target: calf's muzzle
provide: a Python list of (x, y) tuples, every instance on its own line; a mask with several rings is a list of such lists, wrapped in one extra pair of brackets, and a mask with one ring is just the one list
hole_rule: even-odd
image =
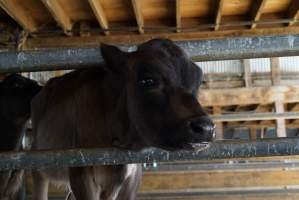
[(215, 125), (210, 118), (211, 117), (205, 116), (201, 116), (199, 117), (195, 117), (191, 119), (188, 120), (187, 123), (189, 130), (191, 133), (193, 137), (193, 142), (191, 143), (204, 142), (208, 142), (212, 141), (215, 136)]

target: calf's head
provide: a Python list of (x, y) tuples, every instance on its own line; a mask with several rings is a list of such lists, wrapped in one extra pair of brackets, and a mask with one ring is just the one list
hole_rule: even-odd
[(41, 87), (34, 81), (17, 74), (13, 74), (6, 77), (0, 84), (0, 116), (7, 120), (18, 122), (22, 122), (29, 118), (30, 110), (30, 103), (32, 98), (40, 91)]
[(104, 58), (107, 64), (115, 74), (118, 74), (124, 85), (127, 98), (127, 104), (129, 119), (131, 123), (135, 128), (139, 136), (147, 146), (152, 146), (167, 149), (187, 149), (203, 144), (212, 140), (214, 132), (214, 125), (208, 115), (204, 112), (197, 99), (198, 90), (202, 80), (202, 70), (190, 60), (179, 47), (169, 40), (163, 39), (154, 39), (138, 46), (137, 51), (129, 53), (122, 52), (118, 48), (107, 45), (102, 45), (101, 49)]

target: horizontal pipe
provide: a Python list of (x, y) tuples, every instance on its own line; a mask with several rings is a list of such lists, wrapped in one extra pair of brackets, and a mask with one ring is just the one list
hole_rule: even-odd
[[(176, 42), (187, 54), (193, 61), (208, 61), (215, 60), (238, 59), (264, 57), (291, 56), (295, 56), (299, 54), (299, 35), (287, 35), (285, 36), (270, 36), (248, 37), (239, 37), (219, 39)], [(81, 68), (99, 65), (103, 60), (101, 55), (100, 48), (57, 48), (49, 49), (31, 50), (16, 52), (0, 52), (0, 72), (14, 72), (37, 71), (42, 71), (64, 69), (70, 69)], [(131, 50), (136, 48), (136, 46), (122, 46), (121, 48), (125, 50)]]
[(295, 159), (288, 159), (286, 160), (272, 160), (260, 162), (251, 161), (241, 162), (235, 161), (237, 162), (224, 162), (226, 161), (219, 162), (215, 161), (206, 163), (202, 162), (191, 161), (187, 162), (176, 162), (153, 164), (144, 165), (144, 171), (153, 172), (172, 172), (185, 171), (183, 172), (196, 171), (216, 172), (223, 171), (240, 171), (238, 170), (247, 171), (259, 171), (274, 170), (274, 169), (278, 170), (282, 170), (287, 168), (289, 170), (299, 170), (299, 161)]
[(266, 139), (254, 141), (250, 141), (246, 140), (242, 141), (220, 141), (211, 143), (209, 147), (204, 150), (184, 151), (167, 151), (153, 148), (143, 150), (138, 152), (113, 149), (77, 149), (55, 150), (49, 150), (25, 152), (8, 152), (0, 154), (0, 170), (15, 169), (48, 168), (58, 168), (68, 166), (109, 165), (135, 163), (168, 162), (170, 161), (189, 160), (210, 160), (223, 159), (246, 158), (255, 157), (284, 156), (299, 155), (299, 138), (276, 138), (274, 139)]
[(226, 114), (217, 116), (215, 115), (210, 117), (216, 122), (223, 122), (242, 121), (254, 121), (267, 120), (286, 119), (299, 119), (299, 112), (290, 112), (278, 113), (271, 112), (267, 113), (249, 113), (231, 114)]
[(38, 71), (57, 70), (62, 69), (67, 70), (79, 68), (91, 66), (95, 66), (104, 61), (99, 48), (69, 48), (67, 49), (55, 49), (35, 50), (15, 52), (0, 52), (0, 72), (17, 72), (34, 71)]

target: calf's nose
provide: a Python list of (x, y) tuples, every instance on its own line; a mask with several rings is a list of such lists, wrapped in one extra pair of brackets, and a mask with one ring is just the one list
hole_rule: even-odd
[(191, 119), (189, 123), (189, 127), (191, 131), (195, 134), (197, 134), (201, 135), (210, 140), (212, 140), (215, 135), (215, 125), (210, 118), (206, 116), (201, 116), (203, 117), (199, 117)]

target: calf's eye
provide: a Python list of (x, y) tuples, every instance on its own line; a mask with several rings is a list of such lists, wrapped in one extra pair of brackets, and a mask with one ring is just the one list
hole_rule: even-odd
[(15, 83), (14, 86), (16, 88), (23, 88), (25, 86), (23, 84), (19, 83)]
[(158, 85), (156, 80), (155, 80), (152, 78), (143, 78), (145, 79), (141, 79), (139, 82), (139, 85), (144, 88), (150, 89), (156, 87)]

